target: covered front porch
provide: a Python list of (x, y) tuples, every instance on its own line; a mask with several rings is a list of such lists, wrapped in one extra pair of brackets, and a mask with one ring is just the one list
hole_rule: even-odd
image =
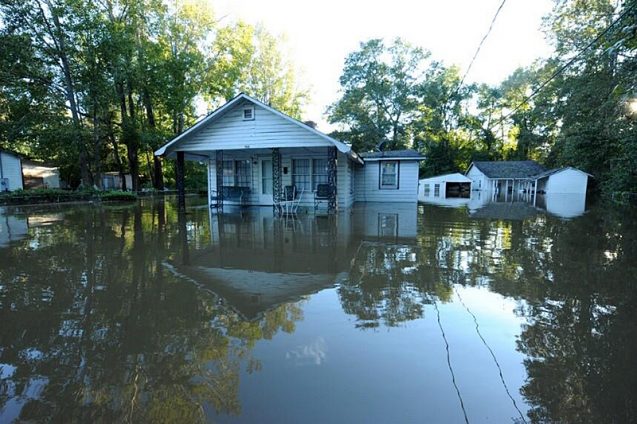
[(225, 206), (275, 206), (287, 202), (292, 202), (308, 210), (332, 213), (340, 207), (350, 207), (353, 198), (351, 180), (353, 173), (347, 156), (333, 147), (297, 147), (293, 148), (272, 148), (229, 150), (219, 150), (207, 152), (208, 180), (208, 201), (211, 208), (221, 209)]

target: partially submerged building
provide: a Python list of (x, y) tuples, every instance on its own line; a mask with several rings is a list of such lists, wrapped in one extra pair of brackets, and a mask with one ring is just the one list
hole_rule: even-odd
[(589, 174), (571, 167), (547, 170), (535, 161), (529, 160), (525, 161), (476, 161), (471, 164), (466, 174), (472, 181), (472, 189), (486, 191), (506, 197), (515, 193), (523, 192), (528, 193), (586, 193)]
[[(205, 163), (208, 168), (208, 188), (210, 207), (226, 204), (259, 205), (275, 205), (290, 196), (295, 198), (301, 206), (316, 206), (317, 198), (322, 198), (328, 211), (350, 208), (355, 201), (382, 202), (417, 202), (418, 162), (423, 159), (417, 152), (409, 150), (373, 153), (359, 155), (348, 145), (316, 130), (313, 126), (300, 122), (269, 106), (245, 94), (240, 94), (156, 151), (155, 155), (177, 159), (178, 171), (183, 168), (183, 160), (192, 160)], [(183, 176), (178, 172), (178, 186), (183, 183)]]
[(23, 189), (22, 168), (22, 162), (21, 158), (18, 154), (5, 150), (0, 149), (0, 192), (20, 190)]
[(452, 173), (423, 179), (419, 180), (418, 197), (418, 201), (435, 201), (441, 199), (464, 198), (470, 198), (472, 180), (469, 178), (459, 173)]

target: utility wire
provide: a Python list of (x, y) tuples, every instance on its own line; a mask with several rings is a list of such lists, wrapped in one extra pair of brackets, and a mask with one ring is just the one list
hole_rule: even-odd
[(441, 323), (440, 316), (440, 312), (435, 299), (432, 299), (437, 315), (437, 321), (445, 344), (447, 361), (448, 367), (450, 371), (453, 385), (456, 391), (461, 407), (464, 417), (465, 423), (469, 424), (469, 422), (466, 411), (464, 403), (458, 386), (455, 378), (455, 374), (452, 367), (451, 363), (449, 345), (447, 338)]
[(616, 25), (629, 13), (634, 9), (636, 4), (633, 3), (616, 19), (607, 27), (593, 40), (583, 48), (571, 59), (551, 74), (551, 76), (538, 87), (528, 96), (516, 106), (508, 113), (499, 119), (493, 126), (499, 125), (506, 119), (507, 119), (545, 88), (550, 82), (569, 67), (585, 52), (600, 40)]
[(478, 322), (476, 317), (467, 306), (464, 302), (459, 292), (456, 289), (456, 294), (460, 302), (467, 311), (472, 317), (475, 324), (475, 328), (478, 335), (484, 345), (490, 353), (495, 363), (498, 370), (501, 381), (507, 394), (521, 418), (524, 423), (526, 424), (527, 422), (523, 414), (519, 408), (515, 400), (512, 396), (508, 387), (505, 381), (501, 367), (492, 349), (488, 344), (480, 331)]
[(459, 83), (451, 95), (449, 96), (448, 101), (455, 96), (456, 96), (463, 85), (465, 80), (482, 48), (483, 45), (490, 34), (493, 28), (498, 16), (501, 11), (507, 0), (503, 0), (496, 11), (496, 12), (492, 19), (487, 31), (481, 40), (468, 66)]

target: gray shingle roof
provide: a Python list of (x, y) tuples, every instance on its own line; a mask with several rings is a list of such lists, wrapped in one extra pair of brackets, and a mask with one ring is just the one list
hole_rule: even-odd
[(525, 161), (479, 161), (473, 162), (473, 165), (490, 178), (529, 178), (541, 173), (545, 172), (545, 168), (536, 162), (531, 160)]
[(366, 152), (358, 154), (364, 159), (375, 159), (394, 158), (420, 160), (424, 158), (420, 153), (414, 150), (410, 149), (406, 149), (404, 150), (394, 150), (378, 152)]

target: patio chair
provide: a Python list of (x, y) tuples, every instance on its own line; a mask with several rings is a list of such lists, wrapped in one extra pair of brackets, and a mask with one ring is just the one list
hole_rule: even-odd
[(284, 214), (296, 214), (304, 190), (298, 191), (295, 185), (289, 185), (284, 187), (283, 195), (282, 199), (277, 206), (279, 213)]
[(318, 184), (316, 190), (314, 194), (314, 207), (315, 211), (316, 211), (321, 202), (327, 202), (329, 206), (329, 201), (332, 197), (332, 193), (333, 187), (329, 184)]

